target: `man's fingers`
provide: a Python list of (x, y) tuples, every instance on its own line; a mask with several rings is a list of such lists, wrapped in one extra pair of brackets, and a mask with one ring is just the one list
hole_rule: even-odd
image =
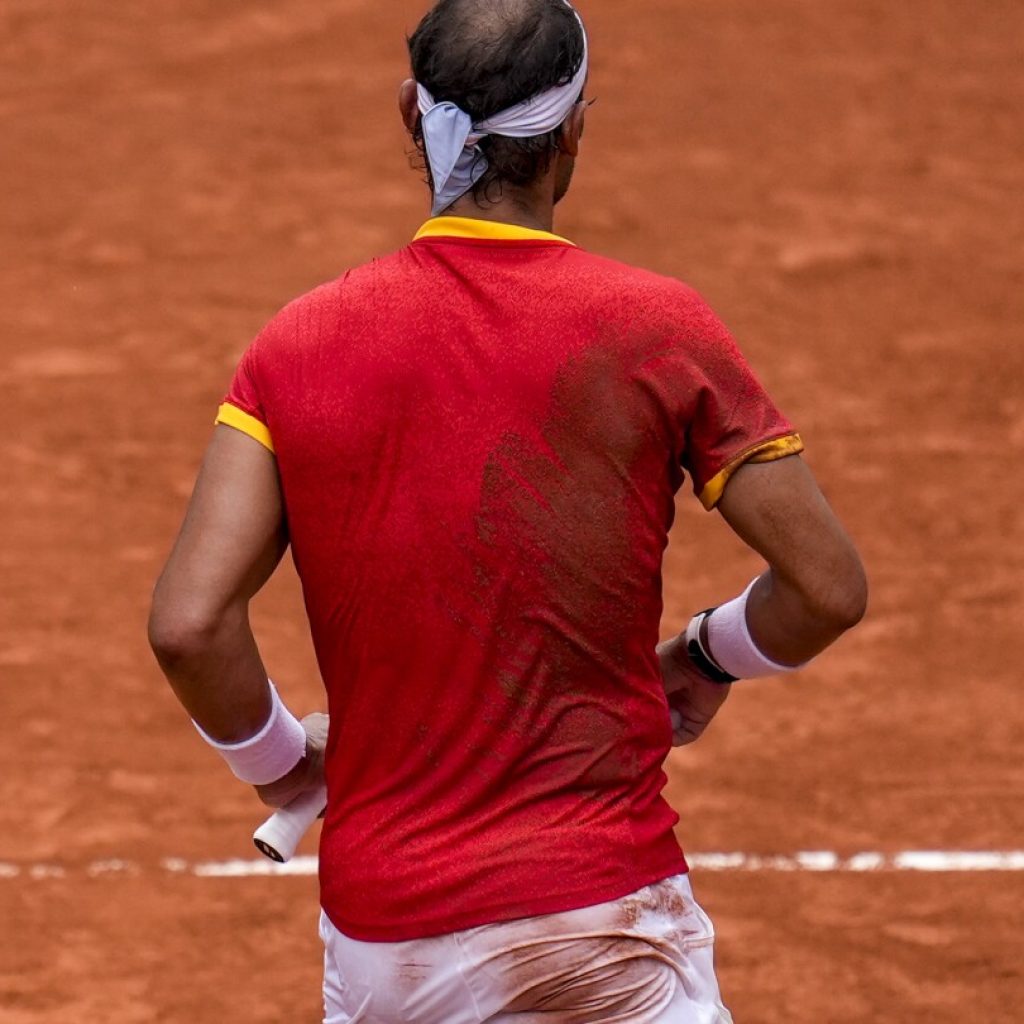
[(690, 702), (686, 693), (682, 692), (672, 696), (677, 700), (670, 699), (670, 716), (673, 733), (673, 746), (682, 746), (694, 742), (701, 737), (713, 718), (717, 707), (711, 710), (696, 707)]
[(678, 728), (673, 730), (673, 746), (680, 746), (687, 745), (696, 741), (702, 735), (706, 728), (706, 724), (699, 724), (691, 722), (685, 722)]
[(685, 745), (691, 742), (696, 738), (688, 733), (685, 729), (685, 724), (684, 719), (680, 711), (675, 708), (670, 708), (670, 717), (673, 736), (672, 743), (673, 747), (677, 747)]
[(703, 728), (696, 730), (684, 728), (673, 732), (673, 747), (679, 747), (691, 744), (700, 738), (704, 730)]
[(324, 754), (329, 728), (329, 716), (322, 713), (314, 713), (304, 717), (301, 721), (306, 734), (306, 750), (304, 756), (286, 776), (269, 785), (256, 787), (257, 794), (266, 805), (275, 808), (285, 807), (307, 792), (323, 785), (324, 775)]
[(305, 716), (301, 721), (309, 739), (321, 750), (326, 746), (329, 727), (329, 715), (322, 713), (316, 712)]
[(699, 739), (729, 695), (730, 687), (712, 682), (694, 670), (688, 661), (671, 657), (666, 644), (659, 649), (663, 667), (663, 676), (670, 715), (674, 746), (683, 746), (694, 742)]

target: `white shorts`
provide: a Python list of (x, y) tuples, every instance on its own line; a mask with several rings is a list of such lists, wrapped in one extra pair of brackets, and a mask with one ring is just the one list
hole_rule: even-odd
[(687, 875), (680, 875), (644, 888), (622, 899), (577, 910), (482, 926), (447, 935), (395, 943), (366, 943), (343, 936), (322, 913), (320, 932), (325, 945), (324, 1024), (597, 1024), (602, 1021), (635, 1024), (731, 1024), (732, 1017), (722, 1004), (713, 965), (714, 932), (709, 918), (694, 900)]

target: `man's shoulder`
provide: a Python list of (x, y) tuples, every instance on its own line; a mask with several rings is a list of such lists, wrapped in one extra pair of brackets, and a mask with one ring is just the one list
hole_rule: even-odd
[(270, 319), (261, 335), (265, 343), (286, 344), (297, 343), (316, 335), (310, 328), (318, 326), (322, 328), (339, 319), (344, 314), (361, 308), (370, 303), (383, 278), (393, 277), (398, 267), (401, 250), (382, 257), (378, 257), (344, 271), (338, 276), (319, 284), (291, 299)]
[(292, 299), (281, 312), (294, 316), (349, 301), (361, 290), (376, 286), (382, 277), (393, 276), (399, 269), (403, 249), (385, 255), (376, 257), (346, 269), (337, 276), (321, 283)]
[(692, 286), (680, 279), (639, 266), (578, 248), (576, 252), (576, 261), (584, 280), (588, 281), (594, 295), (601, 297), (610, 304), (624, 303), (636, 312), (645, 310), (653, 316), (660, 313), (676, 317), (707, 308), (703, 298)]
[(667, 301), (680, 301), (696, 295), (695, 291), (683, 280), (579, 247), (575, 252), (577, 263), (596, 279), (608, 286), (630, 289), (639, 289), (654, 296), (661, 296)]

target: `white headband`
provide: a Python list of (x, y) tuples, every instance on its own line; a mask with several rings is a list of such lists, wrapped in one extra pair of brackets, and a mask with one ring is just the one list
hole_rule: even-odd
[(433, 217), (437, 215), (471, 189), (487, 170), (487, 161), (478, 145), (483, 138), (491, 134), (515, 138), (534, 137), (553, 130), (563, 123), (579, 99), (588, 73), (589, 57), (587, 34), (581, 16), (573, 9), (583, 33), (584, 53), (580, 68), (570, 82), (537, 95), (482, 121), (473, 123), (470, 115), (450, 101), (438, 103), (424, 85), (418, 85), (418, 103), (422, 119), (422, 131), (434, 189)]

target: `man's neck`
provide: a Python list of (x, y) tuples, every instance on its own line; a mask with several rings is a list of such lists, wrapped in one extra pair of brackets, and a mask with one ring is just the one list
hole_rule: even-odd
[(503, 194), (496, 202), (479, 205), (471, 193), (461, 198), (444, 211), (445, 216), (463, 217), (492, 222), (503, 223), (549, 232), (553, 230), (554, 205), (551, 198), (506, 189)]

